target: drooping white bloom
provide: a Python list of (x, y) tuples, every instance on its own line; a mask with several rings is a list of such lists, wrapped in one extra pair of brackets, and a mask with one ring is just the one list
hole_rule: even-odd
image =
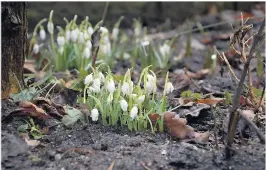
[(137, 94), (133, 93), (131, 94), (132, 98), (136, 98), (137, 96)]
[(46, 33), (44, 29), (41, 29), (40, 32), (40, 36), (41, 40), (45, 40), (46, 36)]
[(65, 36), (66, 42), (69, 42), (70, 38), (70, 31), (68, 29), (65, 33)]
[(135, 36), (138, 36), (136, 37), (140, 36), (141, 32), (141, 28), (139, 27), (135, 27), (134, 30)]
[(54, 25), (50, 20), (47, 25), (47, 29), (50, 34), (53, 34), (54, 32)]
[(84, 84), (89, 85), (93, 80), (93, 76), (94, 75), (91, 74), (87, 75), (84, 81)]
[(145, 98), (145, 95), (140, 95), (142, 96), (139, 96), (137, 100), (138, 100), (138, 103), (140, 103), (144, 102)]
[(129, 53), (124, 53), (123, 55), (123, 59), (126, 60), (132, 57), (131, 56)]
[(102, 72), (99, 72), (99, 77), (101, 82), (104, 82), (105, 80), (105, 78)]
[(130, 117), (133, 119), (137, 116), (138, 112), (138, 108), (135, 106), (131, 109), (130, 113)]
[(166, 94), (171, 93), (174, 89), (174, 88), (171, 82), (167, 82), (165, 86), (165, 90)]
[(108, 29), (104, 27), (100, 27), (100, 31), (105, 34), (109, 33), (108, 32)]
[(97, 121), (98, 119), (99, 113), (97, 109), (95, 108), (91, 110), (91, 115), (92, 121)]
[(33, 53), (35, 54), (39, 53), (39, 45), (38, 44), (34, 44), (33, 49)]
[(61, 47), (65, 44), (65, 38), (62, 36), (58, 36), (57, 39), (58, 46)]
[(213, 54), (211, 57), (212, 60), (216, 60), (217, 56), (216, 54)]
[(147, 76), (147, 80), (153, 82), (155, 81), (154, 75), (153, 77), (151, 74), (148, 74)]
[(111, 45), (112, 44), (108, 43), (101, 46), (101, 48), (102, 52), (106, 55), (107, 55), (111, 53)]
[(87, 46), (90, 50), (92, 48), (92, 44), (90, 40), (89, 39), (86, 43)]
[(100, 87), (101, 83), (101, 82), (99, 78), (95, 78), (93, 81), (93, 88)]
[(94, 31), (92, 27), (91, 26), (87, 28), (89, 29), (87, 30), (90, 36), (91, 35), (92, 35)]
[(124, 99), (120, 101), (120, 105), (122, 110), (125, 112), (126, 112), (128, 107), (128, 102), (127, 104), (126, 99), (125, 101)]
[(113, 80), (111, 79), (109, 80), (108, 81), (106, 87), (109, 92), (112, 93), (115, 91), (115, 84)]
[(90, 58), (91, 52), (91, 50), (87, 47), (85, 47), (83, 54), (85, 58)]
[(120, 30), (116, 27), (114, 27), (112, 31), (112, 36), (115, 41), (118, 37), (119, 31)]
[(154, 85), (152, 81), (147, 81), (145, 88), (147, 91), (149, 95), (153, 90), (153, 87)]
[(123, 95), (128, 95), (132, 94), (133, 88), (133, 82), (131, 81), (129, 82), (124, 82), (121, 88), (122, 88), (122, 91)]
[(159, 48), (161, 49), (159, 49), (161, 54), (164, 56), (166, 56), (170, 54), (170, 46), (169, 45), (165, 43), (164, 45)]
[(70, 37), (71, 41), (76, 42), (78, 38), (79, 32), (78, 28), (77, 28), (73, 30), (72, 30), (70, 34)]
[(82, 44), (85, 43), (85, 39), (84, 34), (85, 33), (81, 32), (80, 31), (79, 36), (78, 42)]

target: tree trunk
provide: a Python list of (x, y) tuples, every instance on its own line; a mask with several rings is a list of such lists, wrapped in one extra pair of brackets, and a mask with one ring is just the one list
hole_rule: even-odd
[(23, 75), (23, 68), (26, 48), (27, 32), (27, 23), (26, 6), (26, 2), (2, 2), (2, 8), (1, 12), (2, 16), (2, 23), (1, 27), (2, 31), (2, 60), (1, 69), (2, 73), (1, 86), (1, 93), (2, 91), (1, 98), (3, 99), (8, 97), (10, 93), (16, 93), (20, 91), (20, 88), (24, 86)]

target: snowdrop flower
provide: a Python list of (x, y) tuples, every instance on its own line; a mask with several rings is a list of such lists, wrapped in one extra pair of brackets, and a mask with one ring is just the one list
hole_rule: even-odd
[(90, 58), (91, 52), (91, 50), (87, 47), (85, 47), (83, 54), (85, 58)]
[(99, 113), (97, 109), (95, 108), (91, 111), (91, 115), (92, 121), (97, 121), (98, 119)]
[(132, 94), (133, 88), (133, 82), (132, 81), (130, 82), (124, 82), (121, 88), (122, 88), (122, 91), (123, 95), (128, 95)]
[(164, 45), (159, 48), (161, 49), (159, 49), (161, 54), (164, 56), (166, 56), (170, 54), (170, 46), (169, 45), (165, 43)]
[(70, 37), (71, 41), (76, 42), (78, 38), (79, 31), (77, 27), (76, 29), (72, 30), (70, 34)]
[(112, 93), (115, 91), (115, 84), (113, 80), (111, 79), (109, 80), (108, 81), (106, 87), (109, 92)]
[(132, 57), (131, 56), (129, 53), (124, 53), (123, 55), (123, 59), (126, 60)]
[(70, 38), (70, 31), (68, 29), (65, 33), (65, 36), (66, 42), (69, 42)]
[(138, 112), (138, 108), (135, 106), (131, 109), (130, 113), (130, 117), (133, 119), (137, 116)]
[(167, 82), (165, 86), (165, 90), (166, 94), (171, 93), (174, 89), (174, 88), (171, 82)]
[(93, 81), (93, 83), (92, 87), (95, 89), (97, 89), (99, 86), (100, 88), (101, 82), (99, 78), (95, 78)]
[(54, 25), (50, 20), (47, 25), (47, 29), (50, 34), (53, 34), (54, 30)]
[(108, 32), (108, 29), (104, 27), (100, 27), (100, 31), (105, 34), (109, 33)]
[(217, 56), (216, 54), (213, 54), (211, 57), (212, 60), (216, 60)]
[(65, 44), (65, 38), (62, 36), (58, 36), (57, 39), (58, 46), (61, 47)]
[(154, 87), (154, 85), (156, 82), (155, 81), (155, 77), (151, 76), (153, 75), (148, 74), (147, 77), (147, 81), (145, 87), (145, 88), (149, 94), (153, 91)]
[(78, 42), (82, 44), (85, 43), (85, 39), (84, 34), (85, 33), (81, 32), (80, 31), (79, 36)]
[(105, 80), (105, 78), (102, 72), (99, 72), (99, 77), (101, 82), (104, 82)]
[(84, 81), (84, 84), (88, 85), (93, 81), (93, 77), (92, 74), (88, 74), (90, 75), (87, 75)]
[(118, 37), (119, 31), (120, 30), (116, 27), (114, 27), (112, 31), (112, 36), (115, 41)]
[(91, 26), (87, 28), (89, 29), (87, 30), (90, 36), (91, 35), (92, 35), (94, 31), (92, 27)]
[(111, 45), (112, 44), (108, 43), (101, 46), (101, 48), (102, 52), (106, 55), (109, 55), (107, 54), (111, 53)]
[(131, 94), (132, 98), (136, 98), (137, 96), (137, 94), (133, 94), (135, 93)]
[(145, 95), (140, 95), (142, 96), (138, 97), (137, 101), (139, 102), (137, 103), (141, 103), (144, 102), (145, 99)]
[(92, 48), (92, 44), (90, 40), (89, 39), (86, 43), (87, 46), (90, 50)]
[(33, 53), (35, 54), (39, 53), (39, 45), (38, 44), (34, 44), (33, 49)]
[(41, 29), (40, 32), (40, 36), (41, 40), (45, 40), (46, 36), (46, 33), (44, 29)]
[(126, 99), (125, 101), (124, 99), (120, 101), (120, 105), (122, 110), (125, 112), (126, 112), (128, 107), (128, 102), (127, 104)]
[(137, 37), (140, 36), (141, 32), (141, 28), (139, 27), (135, 27), (134, 30), (134, 32)]

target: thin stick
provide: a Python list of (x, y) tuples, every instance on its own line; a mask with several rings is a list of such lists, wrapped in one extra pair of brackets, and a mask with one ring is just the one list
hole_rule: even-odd
[(238, 109), (237, 111), (250, 127), (255, 131), (259, 138), (261, 143), (265, 144), (265, 137), (264, 135), (256, 125), (245, 115), (244, 115), (242, 110)]
[(244, 68), (241, 75), (240, 81), (236, 90), (235, 95), (233, 101), (233, 105), (231, 109), (230, 110), (230, 116), (228, 129), (227, 146), (225, 152), (226, 150), (226, 155), (229, 159), (230, 155), (230, 150), (227, 148), (231, 148), (231, 147), (235, 133), (239, 114), (236, 113), (236, 111), (239, 107), (240, 103), (240, 98), (243, 87), (244, 82), (247, 72), (251, 59), (255, 57), (254, 56), (256, 48), (261, 40), (263, 39), (264, 35), (265, 23), (265, 19), (264, 19), (261, 26), (260, 27), (259, 32), (255, 35), (253, 43), (251, 48), (246, 62), (245, 63)]

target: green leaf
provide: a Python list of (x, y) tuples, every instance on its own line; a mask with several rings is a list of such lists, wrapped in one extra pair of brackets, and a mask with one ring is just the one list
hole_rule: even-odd
[(64, 107), (64, 109), (67, 114), (68, 115), (66, 115), (62, 118), (62, 122), (65, 126), (69, 127), (77, 122), (78, 120), (85, 121), (85, 115), (79, 110), (74, 108), (67, 105), (67, 106)]
[(258, 98), (260, 98), (262, 95), (262, 91), (263, 90), (259, 89), (253, 87), (252, 89), (254, 93), (254, 95)]
[(18, 132), (20, 133), (24, 133), (28, 131), (26, 130), (29, 129), (29, 125), (27, 124), (22, 124), (24, 125), (20, 125), (18, 128)]
[(14, 94), (10, 94), (10, 96), (14, 101), (14, 102), (26, 100), (31, 100), (38, 95), (38, 91), (33, 87), (32, 87), (25, 89), (20, 92), (21, 93)]
[(182, 98), (187, 98), (192, 96), (192, 91), (190, 90), (189, 90), (182, 92), (181, 95)]
[(225, 93), (225, 104), (232, 104), (232, 96), (227, 90)]
[(264, 69), (263, 64), (264, 66), (263, 61), (263, 59), (261, 55), (261, 54), (260, 50), (257, 55), (257, 74), (260, 79), (262, 77), (264, 73)]
[(194, 93), (193, 95), (193, 99), (198, 99), (202, 98), (202, 95), (199, 93)]

